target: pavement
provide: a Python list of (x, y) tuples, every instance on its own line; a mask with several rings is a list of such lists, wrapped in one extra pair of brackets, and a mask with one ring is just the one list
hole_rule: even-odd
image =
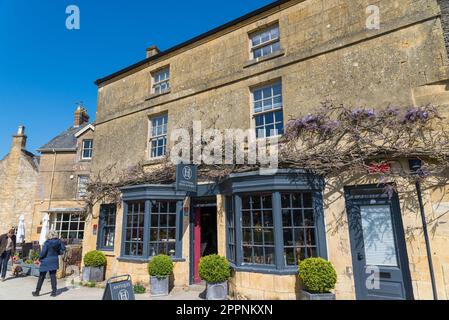
[[(90, 288), (72, 284), (72, 279), (58, 279), (58, 293), (57, 297), (50, 297), (51, 289), (50, 279), (46, 279), (39, 297), (33, 297), (31, 293), (34, 291), (37, 283), (37, 278), (32, 276), (13, 278), (9, 271), (5, 282), (0, 282), (0, 300), (101, 300), (103, 295), (104, 289), (98, 288)], [(202, 300), (203, 294), (205, 287), (201, 286), (193, 286), (187, 289), (181, 288), (174, 288), (168, 297), (151, 297), (149, 293), (140, 294), (136, 294), (136, 300)]]

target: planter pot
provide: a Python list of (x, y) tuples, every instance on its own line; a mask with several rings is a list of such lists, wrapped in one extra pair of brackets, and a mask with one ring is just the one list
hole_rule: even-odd
[(207, 283), (207, 288), (206, 299), (209, 300), (227, 300), (228, 292), (228, 282), (226, 281), (227, 282), (217, 283)]
[(301, 296), (300, 300), (336, 300), (336, 298), (335, 294), (331, 293), (311, 293), (307, 291), (303, 290), (301, 290)]
[(7, 267), (7, 271), (12, 271), (12, 264), (11, 260), (8, 260)]
[(161, 278), (151, 276), (150, 279), (150, 292), (152, 296), (167, 296), (169, 293), (169, 277)]
[(22, 266), (22, 274), (26, 276), (29, 276), (31, 273), (31, 269), (36, 266), (32, 265), (34, 264), (24, 264), (20, 265)]
[(84, 267), (82, 277), (83, 281), (90, 282), (103, 282), (104, 280), (104, 266), (100, 267)]
[(39, 277), (40, 274), (39, 267), (38, 267), (34, 265), (32, 265), (32, 267), (30, 269), (30, 275), (35, 277)]

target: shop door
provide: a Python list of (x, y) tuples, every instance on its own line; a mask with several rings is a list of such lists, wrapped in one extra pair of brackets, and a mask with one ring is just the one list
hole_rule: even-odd
[(199, 262), (202, 257), (213, 254), (217, 254), (217, 207), (214, 205), (207, 205), (195, 207), (194, 212), (195, 217), (194, 222), (194, 283), (200, 283), (201, 281), (199, 274)]
[(375, 188), (354, 188), (346, 190), (346, 200), (352, 256), (354, 277), (357, 299), (364, 300), (391, 300), (412, 299), (412, 294), (406, 247), (398, 198), (395, 194), (391, 199), (384, 193), (383, 189)]

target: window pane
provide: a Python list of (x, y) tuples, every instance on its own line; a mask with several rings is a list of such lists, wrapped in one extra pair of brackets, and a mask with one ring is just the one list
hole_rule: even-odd
[(273, 218), (272, 211), (264, 211), (263, 213), (264, 223), (264, 227), (272, 227), (273, 225)]
[(243, 243), (249, 245), (253, 244), (252, 243), (251, 229), (243, 229)]
[(294, 249), (292, 248), (286, 248), (285, 251), (285, 261), (287, 265), (296, 265), (296, 263), (294, 253)]
[(254, 238), (254, 245), (263, 245), (262, 229), (254, 229), (254, 234), (253, 232)]
[(261, 227), (262, 225), (262, 213), (259, 211), (254, 211), (253, 214), (253, 226), (256, 227)]
[(266, 247), (264, 248), (265, 254), (265, 264), (274, 264), (274, 247)]
[(366, 263), (370, 265), (397, 266), (396, 250), (396, 246), (393, 229), (390, 207), (389, 205), (378, 205), (376, 206), (360, 206), (360, 212), (362, 221), (363, 237), (364, 245), (365, 249)]
[(284, 239), (284, 245), (287, 246), (292, 246), (293, 244), (293, 234), (292, 230), (294, 229), (284, 229), (283, 233)]
[(292, 225), (291, 212), (291, 211), (287, 209), (283, 209), (282, 212), (282, 216), (283, 226), (286, 227), (290, 227)]
[(267, 245), (274, 245), (274, 233), (273, 229), (263, 229), (264, 231), (264, 244)]

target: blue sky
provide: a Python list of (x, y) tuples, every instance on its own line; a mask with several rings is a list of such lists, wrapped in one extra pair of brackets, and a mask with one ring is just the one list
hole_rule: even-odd
[[(83, 101), (93, 121), (95, 115), (97, 90), (93, 82), (97, 79), (145, 58), (145, 48), (153, 44), (164, 50), (271, 2), (273, 0), (234, 0), (218, 1), (196, 0), (183, 1), (123, 0), (0, 0), (0, 159), (7, 154), (11, 143), (11, 136), (16, 132), (19, 125), (25, 125), (28, 138), (27, 149), (33, 152), (72, 124), (76, 101)], [(65, 26), (67, 5), (77, 5), (80, 10), (80, 30), (68, 30)]]

